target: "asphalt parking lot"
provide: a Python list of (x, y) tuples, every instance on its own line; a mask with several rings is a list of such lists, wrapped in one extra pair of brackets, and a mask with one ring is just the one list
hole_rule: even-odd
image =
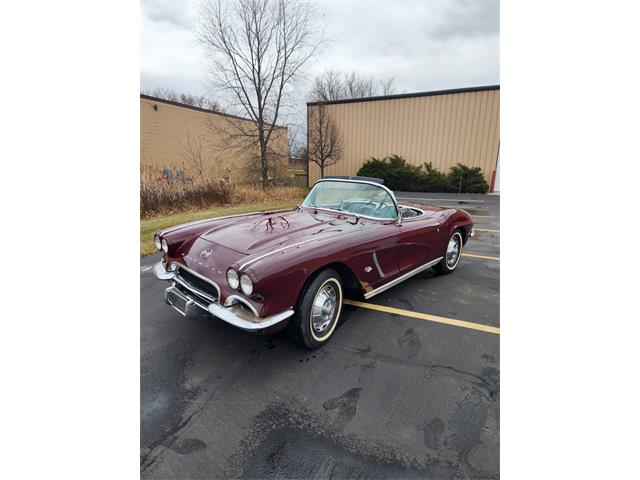
[(385, 312), (361, 306), (344, 306), (343, 320), (330, 343), (316, 352), (304, 351), (283, 334), (264, 336), (251, 335), (215, 319), (189, 321), (163, 303), (164, 282), (157, 281), (147, 267), (158, 260), (158, 255), (141, 259), (141, 474), (145, 478), (497, 478), (499, 474), (499, 286), (499, 196), (396, 193), (399, 200), (450, 206), (460, 206), (474, 216), (476, 235), (468, 243), (457, 271), (441, 278), (427, 271), (371, 299), (368, 303), (393, 309)]

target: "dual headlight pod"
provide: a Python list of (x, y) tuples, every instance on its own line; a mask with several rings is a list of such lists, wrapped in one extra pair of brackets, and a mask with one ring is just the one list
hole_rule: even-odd
[(233, 268), (229, 268), (226, 273), (226, 276), (228, 284), (232, 289), (236, 289), (238, 288), (240, 283), (239, 278), (237, 273)]
[(232, 289), (238, 289), (239, 286), (243, 293), (248, 296), (252, 294), (253, 289), (253, 285), (251, 279), (247, 274), (243, 274), (239, 277), (237, 272), (233, 268), (229, 268), (227, 271), (226, 276), (228, 284)]
[(168, 253), (168, 244), (165, 238), (161, 239), (160, 238), (157, 234), (154, 237), (154, 243), (155, 247), (159, 250), (162, 250), (165, 254)]
[(242, 290), (245, 295), (249, 296), (251, 295), (253, 290), (253, 286), (252, 282), (250, 278), (247, 274), (242, 274), (240, 278), (240, 285)]

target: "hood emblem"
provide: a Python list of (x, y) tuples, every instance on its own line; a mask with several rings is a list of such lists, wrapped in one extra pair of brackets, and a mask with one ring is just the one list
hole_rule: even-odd
[(200, 258), (204, 259), (209, 257), (212, 253), (212, 249), (210, 248), (208, 248), (200, 252)]

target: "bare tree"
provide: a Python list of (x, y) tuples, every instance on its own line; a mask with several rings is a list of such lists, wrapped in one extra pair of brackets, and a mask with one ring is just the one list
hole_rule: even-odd
[(309, 143), (308, 160), (317, 164), (320, 168), (321, 177), (324, 177), (324, 169), (327, 167), (336, 163), (342, 158), (344, 147), (342, 135), (333, 118), (325, 105), (319, 104), (310, 112), (309, 119)]
[(320, 75), (315, 78), (312, 93), (313, 100), (320, 101), (332, 101), (346, 98), (345, 93), (345, 89), (342, 81), (341, 74), (335, 71), (329, 70)]
[(308, 167), (308, 163), (306, 151), (306, 139), (302, 139), (302, 131), (298, 129), (290, 130), (288, 137), (288, 162), (289, 168), (299, 168), (301, 167), (306, 169)]
[(349, 73), (351, 74), (345, 74), (344, 78), (345, 92), (347, 98), (361, 98), (373, 96), (375, 95), (375, 84), (372, 78), (366, 78), (359, 76), (354, 72)]
[(335, 71), (329, 70), (317, 77), (315, 79), (311, 95), (314, 101), (332, 101), (353, 98), (361, 98), (379, 95), (389, 95), (395, 93), (394, 78), (390, 77), (386, 79), (376, 81), (372, 78), (368, 78), (361, 76), (354, 72), (342, 74)]
[(204, 181), (205, 163), (205, 158), (203, 146), (200, 137), (195, 136), (188, 130), (185, 140), (179, 139), (179, 143), (181, 144), (183, 150), (182, 152), (182, 156), (187, 165), (193, 169), (199, 176), (202, 181)]
[(389, 77), (387, 78), (379, 81), (381, 93), (383, 95), (391, 95), (397, 92), (394, 84), (395, 80), (394, 77)]
[(223, 112), (221, 105), (216, 101), (203, 95), (197, 95), (189, 93), (178, 93), (174, 90), (163, 88), (156, 88), (141, 91), (141, 93), (147, 95), (178, 103), (205, 109), (216, 112)]
[(312, 13), (310, 4), (295, 0), (204, 0), (201, 6), (198, 33), (198, 39), (205, 51), (210, 69), (210, 82), (214, 89), (228, 95), (236, 112), (253, 121), (253, 128), (246, 128), (246, 122), (228, 120), (237, 146), (239, 139), (249, 148), (255, 148), (258, 152), (255, 157), (263, 188), (267, 186), (269, 174), (269, 159), (274, 154), (270, 146), (292, 82), (302, 73), (302, 68), (318, 51), (323, 39), (313, 30), (317, 22)]

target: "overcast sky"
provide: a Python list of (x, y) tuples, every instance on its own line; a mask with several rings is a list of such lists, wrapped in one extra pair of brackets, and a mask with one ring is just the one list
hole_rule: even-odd
[[(499, 84), (499, 2), (495, 0), (319, 0), (314, 3), (330, 40), (319, 58), (313, 61), (307, 72), (308, 84), (315, 74), (325, 70), (352, 71), (376, 78), (394, 77), (396, 89), (400, 92), (412, 92), (495, 84)], [(193, 28), (198, 0), (141, 0), (141, 89), (170, 88), (180, 92), (207, 94), (201, 51), (194, 39)], [(299, 107), (304, 110), (304, 100)]]

